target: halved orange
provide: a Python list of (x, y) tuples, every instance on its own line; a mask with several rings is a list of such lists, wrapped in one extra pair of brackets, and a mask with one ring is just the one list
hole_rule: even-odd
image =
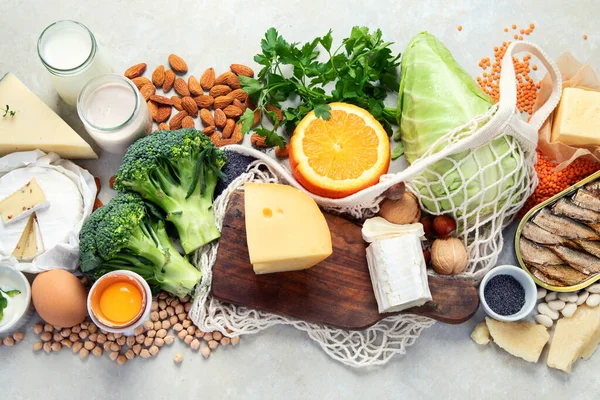
[(329, 198), (343, 198), (378, 183), (380, 176), (387, 172), (390, 161), (390, 148), (388, 136), (379, 122), (367, 111), (359, 107), (345, 103), (330, 103), (331, 112), (329, 121), (316, 117), (314, 111), (307, 114), (296, 128), (290, 142), (289, 160), (292, 172), (297, 181), (312, 193)]

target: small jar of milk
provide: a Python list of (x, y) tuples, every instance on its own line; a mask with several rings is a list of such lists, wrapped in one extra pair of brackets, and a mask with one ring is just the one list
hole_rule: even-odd
[(64, 20), (53, 23), (44, 30), (38, 40), (37, 50), (41, 61), (51, 75), (54, 87), (63, 100), (70, 105), (75, 106), (80, 91), (89, 80), (97, 76), (113, 72), (113, 70), (91, 31), (81, 23), (69, 20)]
[(106, 74), (92, 79), (82, 88), (77, 101), (77, 111), (87, 131), (100, 147), (111, 153), (123, 154), (131, 143), (139, 138), (150, 133), (152, 128), (152, 120), (147, 104), (139, 91), (132, 81), (118, 74)]

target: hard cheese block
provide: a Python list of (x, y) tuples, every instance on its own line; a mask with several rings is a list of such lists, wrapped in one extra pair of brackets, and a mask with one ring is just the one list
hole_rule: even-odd
[(286, 185), (255, 183), (246, 183), (244, 187), (245, 195), (245, 220), (249, 255), (256, 274), (301, 270), (311, 267), (327, 258), (332, 252), (332, 246), (331, 237), (327, 223), (323, 215), (314, 200), (297, 189)]
[(562, 95), (553, 123), (551, 142), (560, 142), (568, 145), (577, 146), (600, 145), (600, 92), (593, 91), (577, 88), (564, 88)]
[(35, 178), (32, 178), (28, 183), (20, 188), (9, 196), (0, 201), (0, 212), (4, 224), (17, 221), (27, 212), (39, 208), (38, 206), (45, 203), (46, 199), (45, 195)]
[(570, 373), (573, 363), (580, 358), (588, 359), (595, 351), (600, 341), (600, 307), (592, 308), (582, 304), (571, 318), (562, 318), (558, 321), (555, 329), (548, 356), (547, 363), (548, 367), (555, 368)]
[(497, 345), (512, 355), (522, 358), (529, 362), (537, 362), (545, 345), (549, 339), (549, 334), (544, 326), (528, 322), (521, 321), (517, 322), (500, 322), (486, 316), (486, 323), (492, 338)]
[(19, 151), (26, 151), (38, 149), (47, 152), (55, 152), (64, 158), (73, 159), (96, 159), (97, 156), (90, 146), (66, 123), (51, 109), (11, 73), (7, 73), (0, 81), (0, 103), (3, 107), (7, 104), (17, 113), (13, 116), (0, 117), (0, 156)]
[(479, 322), (476, 326), (471, 335), (471, 338), (478, 344), (483, 345), (487, 345), (490, 341), (490, 334), (489, 329), (486, 322)]

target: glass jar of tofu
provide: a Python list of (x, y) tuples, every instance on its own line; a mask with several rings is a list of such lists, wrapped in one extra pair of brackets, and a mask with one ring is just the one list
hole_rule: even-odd
[(547, 289), (558, 292), (569, 292), (579, 290), (589, 286), (600, 279), (600, 171), (595, 173), (533, 208), (522, 218), (515, 236), (515, 253), (520, 266), (531, 275), (538, 285)]

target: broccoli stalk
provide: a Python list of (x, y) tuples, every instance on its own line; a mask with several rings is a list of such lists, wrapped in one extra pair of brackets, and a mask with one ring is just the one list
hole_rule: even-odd
[(186, 253), (190, 253), (203, 245), (221, 237), (214, 220), (213, 203), (214, 192), (218, 179), (222, 176), (221, 169), (225, 162), (225, 154), (213, 145), (209, 138), (200, 132), (192, 129), (183, 129), (178, 131), (158, 132), (136, 142), (130, 147), (124, 157), (123, 162), (116, 176), (115, 185), (116, 190), (129, 190), (137, 192), (145, 199), (159, 206), (166, 214), (166, 219), (174, 224), (178, 232), (182, 246)]
[(155, 291), (161, 289), (181, 297), (189, 293), (201, 278), (201, 273), (179, 254), (172, 244), (165, 229), (164, 222), (153, 213), (148, 212), (148, 207), (139, 195), (131, 193), (121, 193), (107, 204), (95, 212), (83, 226), (80, 236), (80, 264), (82, 272), (92, 275), (97, 278), (108, 272), (116, 270), (129, 270), (137, 273), (143, 277)]

